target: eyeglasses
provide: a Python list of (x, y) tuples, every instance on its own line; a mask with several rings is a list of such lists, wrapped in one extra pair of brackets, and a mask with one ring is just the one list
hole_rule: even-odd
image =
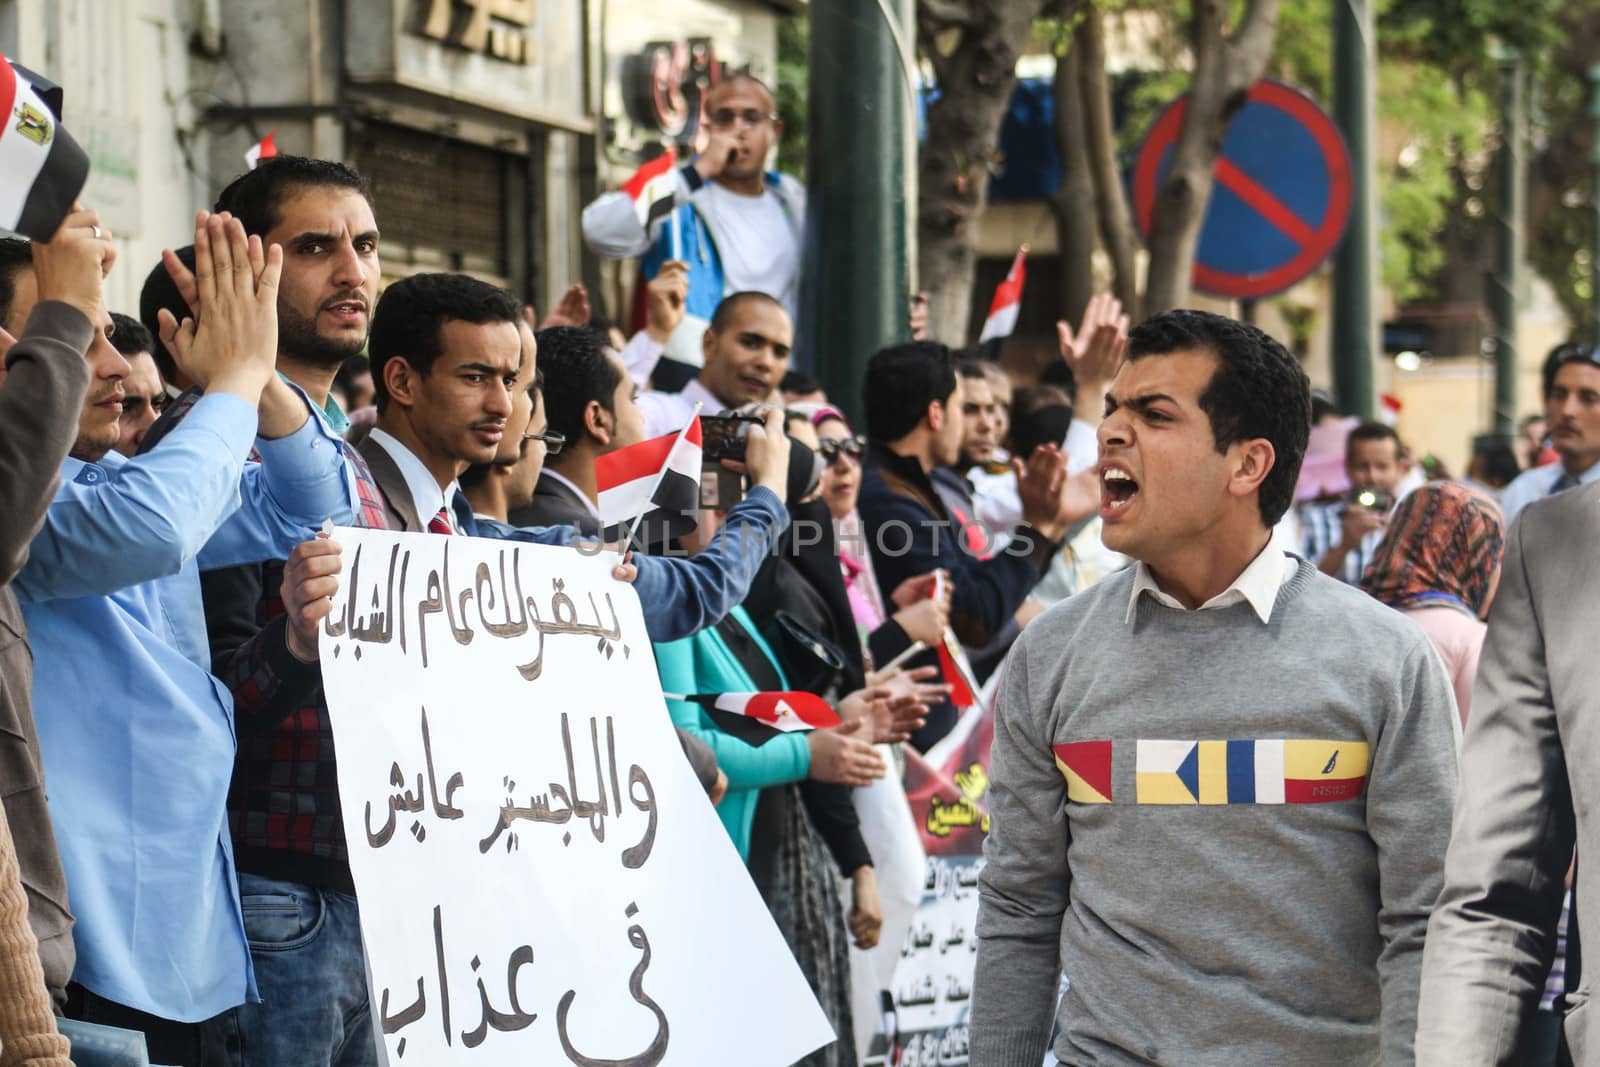
[(737, 111), (731, 108), (720, 108), (708, 115), (709, 123), (715, 128), (726, 128), (733, 127), (737, 121), (751, 127), (757, 127), (768, 122), (776, 121), (778, 115), (751, 108)]
[(562, 450), (566, 442), (566, 436), (559, 432), (546, 430), (540, 433), (526, 433), (522, 436), (524, 441), (538, 441), (543, 443), (547, 450), (547, 455), (551, 456), (558, 455)]
[(821, 441), (818, 448), (819, 453), (830, 466), (838, 464), (841, 458), (848, 456), (851, 460), (859, 462), (865, 447), (865, 438), (858, 435), (851, 438)]

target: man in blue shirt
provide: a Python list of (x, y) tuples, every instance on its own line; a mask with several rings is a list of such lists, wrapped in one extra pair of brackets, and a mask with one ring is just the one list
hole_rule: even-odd
[(1547, 357), (1542, 373), (1547, 423), (1554, 448), (1559, 453), (1561, 462), (1527, 470), (1506, 488), (1500, 501), (1508, 526), (1530, 502), (1600, 479), (1600, 355), (1592, 345), (1568, 342), (1555, 348)]
[[(176, 349), (187, 376), (206, 390), (184, 420), (151, 451), (132, 460), (114, 452), (127, 364), (101, 333), (89, 351), (90, 386), (58, 493), (15, 586), (30, 628), (36, 660), (37, 717), (53, 815), (78, 925), (74, 1015), (144, 1031), (157, 1063), (200, 1064), (210, 1030), (198, 1025), (256, 995), (224, 817), (234, 752), (233, 704), (227, 689), (210, 675), (198, 570), (282, 556), (325, 520), (350, 521), (353, 493), (338, 440), (313, 415), (306, 398), (274, 376), (281, 250), (247, 239), (231, 217), (200, 215), (196, 231), (199, 324), (163, 319), (163, 340)], [(247, 463), (253, 445), (263, 462)]]

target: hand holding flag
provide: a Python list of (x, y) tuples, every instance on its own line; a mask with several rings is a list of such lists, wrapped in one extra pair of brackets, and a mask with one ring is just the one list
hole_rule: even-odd
[[(950, 687), (950, 702), (958, 708), (970, 707), (978, 703), (978, 685), (962, 648), (951, 631), (946, 627), (936, 648), (937, 657), (942, 675)], [(948, 585), (944, 573), (939, 571), (935, 580), (934, 598), (945, 598)]]
[(701, 429), (698, 403), (688, 424), (680, 431), (644, 441), (602, 456), (595, 461), (595, 471), (599, 518), (604, 527), (632, 522), (622, 546), (629, 546), (641, 519), (650, 512), (661, 511), (669, 521), (676, 519), (682, 524), (685, 513), (692, 518), (698, 510), (702, 449)]

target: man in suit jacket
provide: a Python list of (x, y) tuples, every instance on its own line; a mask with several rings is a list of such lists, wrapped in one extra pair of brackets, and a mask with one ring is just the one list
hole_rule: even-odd
[[(1552, 496), (1527, 508), (1511, 530), (1502, 577), (1480, 663), (1462, 758), (1461, 783), (1442, 891), (1427, 932), (1416, 1047), (1418, 1063), (1451, 1066), (1524, 1063), (1528, 1031), (1555, 948), (1557, 922), (1572, 853), (1600, 855), (1600, 714), (1600, 693), (1593, 649), (1595, 607), (1600, 591), (1600, 484)], [(1593, 1037), (1587, 984), (1579, 982), (1568, 996), (1565, 1036), (1575, 1064), (1600, 1063), (1600, 1038)], [(1573, 928), (1600, 929), (1600, 895), (1581, 879), (1577, 881)], [(1573, 951), (1568, 973), (1574, 977), (1578, 953)]]
[(607, 349), (603, 336), (585, 327), (554, 327), (539, 331), (538, 341), (548, 428), (566, 439), (561, 453), (547, 458), (530, 505), (512, 515), (515, 525), (572, 525), (588, 536), (600, 536), (602, 529), (597, 508), (598, 495), (594, 470), (596, 458), (645, 440), (645, 421), (637, 403), (638, 389), (619, 356)]

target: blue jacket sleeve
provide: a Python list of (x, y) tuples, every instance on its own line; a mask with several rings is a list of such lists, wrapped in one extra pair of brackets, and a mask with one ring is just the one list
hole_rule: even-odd
[(743, 600), (774, 543), (788, 525), (788, 513), (781, 500), (770, 490), (759, 486), (727, 513), (723, 526), (704, 551), (691, 558), (634, 556), (638, 571), (635, 587), (642, 603), (649, 636), (656, 642), (676, 641), (714, 625)]
[(300, 542), (312, 536), (326, 519), (343, 526), (354, 519), (357, 498), (352, 473), (348, 470), (340, 443), (305, 400), (310, 417), (297, 432), (277, 440), (257, 439), (255, 446), (262, 462), (246, 464), (240, 486), (241, 502), (201, 550), (199, 562), (201, 571), (284, 558)]
[(185, 562), (197, 556), (220, 524), (238, 505), (243, 467), (250, 450), (257, 417), (255, 409), (236, 396), (218, 394), (201, 398), (187, 415), (153, 450), (128, 461), (113, 454), (97, 465), (70, 461), (42, 529), (29, 546), (29, 559), (13, 585), (22, 602), (111, 594), (123, 588), (178, 573)]
[[(728, 777), (730, 790), (758, 789), (804, 780), (809, 772), (810, 749), (804, 733), (785, 733), (756, 748), (719, 730), (698, 704), (668, 699), (667, 706), (675, 726), (705, 742), (716, 755), (718, 765)], [(695, 694), (702, 690), (696, 675), (693, 638), (655, 645), (655, 653), (663, 691)]]

